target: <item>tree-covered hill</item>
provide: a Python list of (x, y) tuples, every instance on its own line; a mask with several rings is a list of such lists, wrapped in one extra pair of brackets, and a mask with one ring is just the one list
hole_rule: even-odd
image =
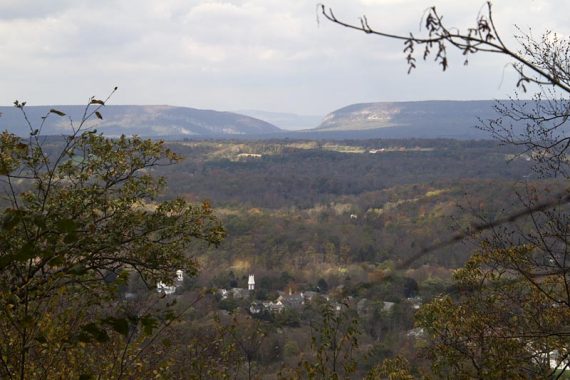
[[(88, 124), (94, 126), (107, 136), (136, 135), (147, 137), (169, 137), (173, 138), (194, 137), (219, 137), (241, 135), (262, 135), (282, 131), (270, 123), (251, 117), (235, 113), (191, 108), (160, 105), (108, 105), (101, 120), (91, 119)], [(0, 130), (7, 130), (22, 136), (30, 132), (27, 124), (18, 108), (12, 107), (0, 107)], [(80, 120), (85, 107), (72, 105), (54, 106), (26, 106), (26, 111), (29, 119), (35, 123), (48, 113), (50, 109), (57, 109), (75, 120)], [(42, 130), (43, 135), (61, 135), (71, 132), (69, 121), (66, 117), (57, 119), (48, 117)]]

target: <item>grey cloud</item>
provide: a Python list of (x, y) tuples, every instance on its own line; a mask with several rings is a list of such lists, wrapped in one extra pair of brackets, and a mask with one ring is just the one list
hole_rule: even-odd
[(0, 20), (27, 19), (43, 18), (52, 14), (56, 14), (68, 8), (73, 2), (72, 0), (37, 1), (33, 0), (22, 0), (18, 1), (2, 0), (0, 3)]
[[(316, 22), (315, 2), (310, 0), (245, 0), (241, 1), (157, 0), (65, 0), (8, 2), (0, 0), (0, 71), (11, 73), (10, 78), (0, 78), (0, 103), (8, 104), (21, 94), (36, 103), (78, 103), (93, 93), (102, 94), (117, 83), (121, 88), (114, 101), (125, 103), (163, 103), (222, 109), (266, 108), (270, 110), (325, 113), (338, 106), (357, 101), (445, 98), (490, 98), (510, 92), (510, 86), (499, 87), (505, 61), (491, 56), (475, 57), (468, 69), (453, 63), (450, 73), (442, 74), (436, 66), (422, 65), (415, 74), (407, 76), (401, 44), (350, 31), (324, 21)], [(417, 31), (422, 12), (433, 0), (327, 0), (337, 16), (352, 21), (365, 12), (373, 25), (397, 32)], [(497, 21), (508, 36), (513, 32), (512, 24), (534, 24), (538, 30), (548, 27), (568, 34), (566, 16), (570, 10), (570, 2), (538, 0), (501, 0), (496, 3)], [(454, 25), (470, 26), (484, 1), (436, 0), (440, 9)], [(530, 16), (526, 9), (530, 6), (537, 7)], [(419, 81), (426, 85), (418, 89)]]

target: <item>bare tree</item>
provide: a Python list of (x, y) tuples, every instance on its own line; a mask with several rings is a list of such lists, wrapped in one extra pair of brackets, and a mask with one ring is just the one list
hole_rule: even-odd
[(364, 32), (371, 35), (403, 41), (405, 54), (409, 73), (416, 67), (417, 49), (421, 52), (423, 61), (432, 56), (445, 72), (449, 65), (448, 48), (459, 49), (465, 57), (464, 64), (468, 64), (470, 55), (482, 52), (503, 54), (513, 59), (513, 66), (520, 76), (517, 85), (526, 90), (525, 84), (530, 83), (553, 86), (565, 92), (570, 94), (570, 71), (568, 65), (568, 46), (566, 40), (558, 38), (555, 34), (548, 32), (538, 40), (533, 39), (531, 35), (522, 33), (517, 38), (520, 44), (519, 49), (507, 46), (497, 30), (493, 16), (491, 2), (487, 2), (487, 12), (478, 15), (474, 26), (467, 28), (465, 32), (445, 24), (442, 17), (434, 7), (429, 8), (422, 18), (422, 23), (425, 27), (425, 35), (418, 37), (412, 33), (406, 34), (395, 34), (377, 30), (370, 26), (368, 19), (365, 15), (360, 18), (360, 24), (351, 24), (337, 18), (331, 9), (319, 3), (320, 14), (330, 21), (342, 26)]
[[(461, 291), (461, 295), (441, 297), (423, 307), (417, 316), (419, 325), (426, 329), (430, 337), (428, 349), (435, 374), (453, 378), (561, 378), (570, 365), (570, 334), (568, 320), (570, 309), (570, 191), (567, 181), (570, 176), (568, 151), (570, 144), (569, 118), (570, 114), (570, 40), (559, 37), (556, 33), (547, 32), (538, 38), (533, 37), (531, 30), (516, 35), (517, 48), (509, 47), (496, 28), (491, 3), (487, 2), (486, 11), (478, 15), (474, 26), (463, 31), (446, 25), (435, 7), (429, 8), (422, 17), (423, 35), (394, 34), (374, 29), (364, 15), (358, 24), (351, 24), (338, 19), (332, 11), (321, 4), (318, 12), (331, 22), (375, 36), (403, 41), (408, 74), (416, 67), (418, 52), (425, 61), (430, 57), (445, 70), (449, 67), (448, 50), (456, 49), (463, 53), (465, 65), (472, 54), (493, 53), (509, 57), (518, 76), (515, 93), (509, 101), (495, 103), (499, 118), (480, 121), (479, 127), (501, 142), (522, 147), (521, 155), (535, 163), (535, 170), (539, 177), (560, 177), (557, 187), (563, 191), (549, 191), (548, 186), (542, 189), (531, 183), (517, 193), (520, 209), (495, 220), (481, 219), (480, 223), (442, 243), (424, 249), (405, 262), (403, 266), (436, 249), (463, 239), (467, 236), (478, 235), (481, 245), (465, 267), (455, 274), (456, 285)], [(520, 100), (519, 91), (525, 92), (533, 90), (531, 100)]]
[[(449, 65), (448, 51), (455, 49), (461, 52), (464, 57), (463, 64), (467, 65), (471, 56), (478, 53), (500, 54), (512, 59), (512, 66), (518, 75), (517, 90), (508, 102), (496, 101), (495, 108), (499, 118), (480, 121), (479, 127), (504, 144), (512, 144), (523, 148), (519, 156), (534, 160), (537, 175), (568, 178), (569, 174), (567, 151), (570, 147), (570, 134), (568, 120), (570, 113), (570, 40), (563, 38), (552, 32), (547, 32), (538, 38), (533, 37), (531, 30), (524, 32), (519, 28), (519, 34), (515, 36), (518, 46), (509, 46), (498, 32), (493, 16), (492, 3), (487, 1), (485, 10), (477, 15), (474, 25), (463, 30), (447, 25), (435, 7), (426, 10), (420, 23), (423, 27), (422, 35), (392, 33), (372, 27), (367, 17), (362, 15), (358, 24), (352, 24), (338, 18), (331, 9), (320, 3), (317, 11), (328, 20), (336, 24), (374, 36), (403, 41), (405, 58), (409, 73), (416, 69), (419, 54), (424, 61), (431, 57), (445, 71)], [(527, 204), (501, 219), (472, 225), (470, 229), (454, 236), (442, 243), (425, 248), (402, 265), (408, 265), (423, 255), (472, 235), (491, 229), (495, 226), (510, 222), (570, 202), (569, 191), (565, 190), (548, 195), (532, 203), (532, 208)], [(531, 100), (520, 101), (519, 91), (526, 93), (531, 90), (535, 91)]]
[[(478, 14), (475, 24), (463, 31), (445, 24), (442, 17), (435, 7), (428, 8), (421, 21), (425, 32), (420, 36), (409, 34), (396, 34), (374, 29), (370, 24), (366, 16), (361, 16), (359, 24), (351, 24), (337, 18), (331, 9), (320, 4), (320, 13), (328, 20), (339, 25), (379, 37), (401, 40), (409, 73), (416, 68), (418, 52), (424, 61), (431, 57), (445, 70), (449, 67), (448, 51), (453, 48), (461, 51), (464, 57), (464, 65), (468, 64), (471, 55), (479, 53), (492, 53), (506, 56), (512, 60), (512, 66), (519, 76), (516, 86), (525, 93), (529, 90), (529, 85), (536, 85), (533, 101), (520, 102), (516, 92), (511, 102), (497, 104), (496, 109), (502, 117), (496, 120), (482, 121), (481, 128), (485, 129), (502, 142), (526, 147), (527, 152), (532, 152), (543, 169), (550, 169), (551, 173), (567, 175), (565, 153), (570, 146), (567, 122), (570, 112), (570, 103), (568, 99), (570, 92), (570, 41), (552, 32), (547, 32), (537, 39), (533, 37), (531, 31), (524, 32), (519, 28), (519, 34), (515, 36), (519, 46), (514, 47), (508, 46), (497, 30), (493, 15), (491, 2), (486, 2), (486, 12)], [(520, 132), (516, 131), (515, 124), (525, 127)]]
[[(41, 134), (47, 117), (66, 117), (64, 112), (52, 108), (36, 125), (25, 113), (25, 102), (14, 102), (29, 126), (29, 137), (22, 138), (6, 131), (0, 134), (0, 377), (10, 379), (51, 378), (55, 376), (82, 377), (97, 373), (106, 378), (126, 378), (126, 366), (139, 360), (138, 352), (130, 355), (135, 339), (152, 343), (152, 331), (166, 326), (147, 313), (141, 314), (120, 313), (121, 300), (117, 295), (120, 287), (126, 285), (132, 272), (150, 284), (171, 277), (178, 268), (190, 275), (197, 273), (197, 263), (187, 252), (198, 243), (218, 245), (225, 233), (208, 202), (195, 206), (181, 199), (159, 200), (158, 196), (166, 184), (165, 179), (152, 176), (152, 168), (177, 163), (181, 158), (167, 147), (164, 142), (124, 136), (114, 139), (105, 138), (89, 125), (89, 119), (101, 119), (106, 100), (90, 98), (82, 117), (75, 122), (70, 119), (71, 134), (53, 142)], [(121, 353), (100, 360), (102, 355), (113, 351)], [(147, 334), (134, 334), (141, 329)]]

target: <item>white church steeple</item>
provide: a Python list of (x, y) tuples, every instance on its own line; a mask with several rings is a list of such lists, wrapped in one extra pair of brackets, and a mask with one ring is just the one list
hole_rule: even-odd
[(248, 290), (254, 290), (255, 284), (254, 274), (250, 274), (248, 280)]

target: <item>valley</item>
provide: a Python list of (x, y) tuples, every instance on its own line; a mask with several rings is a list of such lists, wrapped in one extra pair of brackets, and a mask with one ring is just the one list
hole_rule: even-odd
[[(426, 247), (449, 240), (457, 233), (482, 220), (492, 220), (522, 206), (513, 194), (531, 188), (559, 189), (564, 185), (554, 178), (528, 182), (531, 165), (516, 148), (499, 146), (493, 141), (421, 140), (375, 140), (321, 141), (293, 140), (169, 142), (170, 147), (187, 158), (181, 164), (160, 168), (155, 174), (165, 175), (169, 183), (165, 198), (181, 197), (194, 202), (206, 201), (214, 207), (227, 232), (225, 241), (218, 248), (203, 246), (192, 253), (199, 266), (198, 276), (188, 281), (172, 295), (183, 306), (207, 288), (214, 292), (195, 305), (194, 312), (186, 316), (174, 335), (197, 333), (195, 326), (214, 335), (217, 323), (251, 335), (239, 339), (255, 339), (255, 371), (274, 378), (282, 368), (295, 368), (304, 358), (314, 354), (308, 339), (322, 312), (319, 299), (327, 299), (343, 319), (341, 330), (353, 320), (359, 325), (358, 346), (354, 352), (359, 374), (365, 373), (373, 364), (398, 354), (414, 361), (416, 370), (428, 365), (419, 358), (422, 335), (414, 326), (414, 315), (419, 305), (443, 294), (455, 294), (452, 276), (478, 249), (477, 239), (470, 239), (435, 250), (402, 268), (402, 263)], [(255, 291), (247, 291), (252, 274), (255, 278)], [(244, 355), (238, 348), (234, 355)]]

